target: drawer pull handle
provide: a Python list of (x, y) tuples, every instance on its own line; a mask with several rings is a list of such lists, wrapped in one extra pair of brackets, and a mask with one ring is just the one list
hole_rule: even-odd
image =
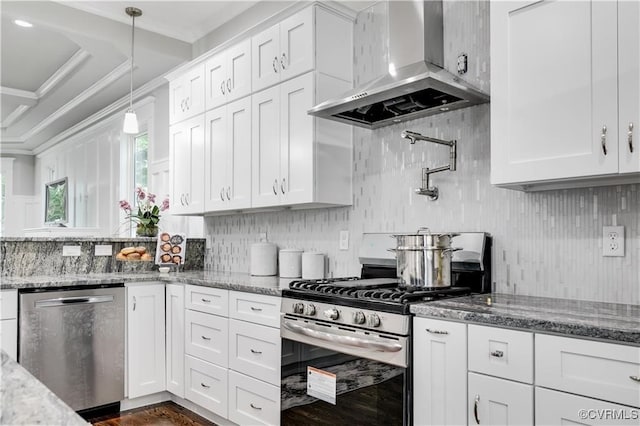
[(478, 404), (480, 400), (479, 394), (475, 396), (474, 405), (474, 415), (476, 423), (476, 424), (480, 424), (480, 421), (478, 415)]
[(258, 312), (262, 311), (262, 308), (256, 308), (252, 306), (251, 305), (251, 310), (254, 311)]
[(258, 407), (256, 406), (252, 403), (250, 403), (250, 407), (257, 410), (262, 410), (262, 407)]
[(640, 382), (640, 376), (629, 376), (630, 379), (636, 382)]
[(211, 337), (208, 337), (203, 335), (200, 337), (204, 340), (208, 340), (207, 341), (211, 340)]
[(203, 383), (201, 383), (201, 386), (208, 389), (209, 387), (210, 389), (210, 386)]
[(601, 145), (603, 153), (606, 157), (607, 153), (606, 140), (607, 132), (607, 128), (605, 124), (602, 128), (601, 137)]
[(631, 121), (628, 126), (628, 142), (629, 150), (632, 154), (633, 152), (633, 124)]
[(212, 301), (209, 299), (201, 298), (201, 301), (205, 303), (209, 303)]
[(254, 354), (262, 354), (262, 351), (257, 351), (253, 349), (250, 349), (250, 351)]
[(497, 350), (496, 351), (490, 352), (491, 357), (502, 358), (504, 355), (503, 351)]
[(447, 331), (439, 330), (435, 330), (427, 328), (426, 331), (432, 334), (442, 335), (446, 335), (450, 333)]

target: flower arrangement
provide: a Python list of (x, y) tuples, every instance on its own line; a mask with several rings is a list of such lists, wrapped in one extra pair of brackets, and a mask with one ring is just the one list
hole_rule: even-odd
[(139, 236), (157, 236), (158, 230), (158, 224), (160, 217), (160, 212), (167, 210), (169, 207), (169, 199), (165, 198), (160, 206), (155, 204), (156, 198), (155, 194), (145, 192), (144, 188), (136, 187), (137, 211), (135, 214), (134, 209), (128, 201), (124, 200), (119, 200), (120, 208), (127, 214), (126, 218), (137, 223), (136, 234)]

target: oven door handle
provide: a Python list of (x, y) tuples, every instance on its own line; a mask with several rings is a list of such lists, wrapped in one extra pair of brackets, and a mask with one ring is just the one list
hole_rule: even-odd
[(348, 336), (334, 334), (312, 328), (301, 326), (285, 320), (282, 325), (289, 330), (295, 333), (304, 335), (321, 340), (348, 346), (371, 349), (384, 352), (397, 352), (402, 350), (402, 345), (398, 343), (388, 343)]

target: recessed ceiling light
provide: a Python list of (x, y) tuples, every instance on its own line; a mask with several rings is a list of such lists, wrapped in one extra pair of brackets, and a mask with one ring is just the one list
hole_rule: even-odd
[(23, 20), (17, 19), (13, 21), (16, 25), (27, 28), (34, 27), (32, 26), (34, 25), (29, 22)]

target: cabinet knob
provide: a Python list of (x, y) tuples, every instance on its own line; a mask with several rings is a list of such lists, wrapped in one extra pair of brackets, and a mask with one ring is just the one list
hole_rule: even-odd
[(601, 144), (603, 153), (606, 157), (607, 154), (606, 139), (607, 128), (605, 124), (602, 128), (601, 137)]
[(283, 70), (286, 69), (285, 62), (286, 64), (287, 59), (286, 54), (283, 52), (282, 54), (280, 63)]
[(276, 72), (277, 73), (278, 71), (277, 67), (278, 63), (278, 58), (279, 57), (275, 56), (272, 64), (273, 66), (274, 72)]
[(632, 122), (630, 122), (628, 126), (628, 144), (629, 150), (632, 154), (633, 152), (633, 128), (634, 126)]
[(504, 355), (503, 351), (497, 350), (496, 351), (490, 352), (491, 357), (502, 358)]
[(476, 424), (480, 424), (480, 420), (478, 416), (478, 405), (480, 400), (480, 396), (478, 395), (476, 395), (474, 401), (474, 415), (476, 423)]

